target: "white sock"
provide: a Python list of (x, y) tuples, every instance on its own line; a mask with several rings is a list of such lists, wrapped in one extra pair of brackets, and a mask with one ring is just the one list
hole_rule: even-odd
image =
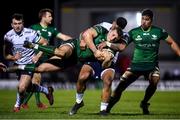
[(108, 103), (102, 102), (101, 101), (100, 111), (106, 110), (108, 105)]
[(35, 44), (34, 47), (34, 49), (38, 49), (39, 45), (37, 44)]
[(82, 102), (84, 94), (85, 93), (76, 93), (76, 103), (78, 103), (78, 104)]
[(21, 102), (20, 104), (20, 97), (18, 92), (16, 98), (16, 102), (14, 106), (15, 107), (20, 107)]

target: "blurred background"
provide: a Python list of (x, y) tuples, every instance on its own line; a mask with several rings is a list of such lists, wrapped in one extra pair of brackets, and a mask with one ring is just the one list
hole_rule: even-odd
[[(124, 31), (128, 31), (131, 29), (140, 25), (140, 12), (145, 8), (151, 8), (154, 12), (154, 19), (153, 24), (165, 29), (176, 41), (180, 46), (180, 37), (179, 33), (180, 29), (180, 1), (178, 0), (135, 0), (83, 0), (35, 0), (37, 1), (29, 0), (6, 0), (5, 3), (2, 3), (0, 9), (1, 13), (0, 18), (0, 38), (0, 60), (4, 62), (7, 65), (12, 64), (3, 59), (3, 48), (2, 50), (3, 42), (3, 37), (6, 32), (11, 29), (10, 23), (12, 13), (23, 13), (25, 21), (25, 27), (29, 27), (31, 25), (39, 22), (38, 15), (39, 10), (43, 8), (51, 8), (54, 12), (54, 18), (53, 25), (57, 27), (58, 30), (75, 38), (77, 38), (80, 32), (95, 24), (105, 21), (107, 22), (111, 22), (118, 17), (122, 16), (126, 18), (128, 22), (127, 26)], [(180, 60), (173, 52), (168, 45), (163, 41), (160, 46), (159, 57), (160, 63), (161, 77), (161, 81), (159, 89), (180, 89)], [(74, 88), (78, 72), (78, 69), (75, 67), (70, 69), (72, 71), (67, 70), (60, 72), (50, 73), (43, 73), (43, 79), (44, 83), (56, 83), (56, 87), (61, 88)], [(8, 86), (14, 87), (17, 83), (16, 76), (14, 73), (6, 74), (8, 73), (0, 73), (0, 82), (1, 88), (9, 88)], [(124, 52), (120, 54), (120, 59), (126, 58), (125, 60), (130, 59), (132, 55), (133, 45), (130, 45)], [(137, 81), (134, 85), (135, 88), (140, 88), (147, 84), (143, 78), (139, 78), (139, 84)], [(101, 88), (101, 82), (98, 78), (97, 80), (91, 80), (91, 87), (97, 88)], [(120, 69), (116, 76), (117, 82), (118, 82), (119, 77), (122, 73), (121, 74)], [(121, 63), (117, 63), (117, 69), (122, 68)], [(58, 44), (57, 40), (54, 40), (53, 44)], [(119, 62), (123, 61), (123, 60), (119, 60)], [(9, 84), (12, 83), (12, 86)]]

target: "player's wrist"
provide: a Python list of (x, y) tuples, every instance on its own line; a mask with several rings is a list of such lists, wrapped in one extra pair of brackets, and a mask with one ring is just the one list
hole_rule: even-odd
[(106, 40), (106, 45), (109, 47), (111, 47), (112, 43), (111, 43), (107, 41)]

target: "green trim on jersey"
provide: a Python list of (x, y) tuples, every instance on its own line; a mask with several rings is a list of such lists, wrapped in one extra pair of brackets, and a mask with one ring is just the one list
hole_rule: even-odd
[(134, 42), (135, 46), (135, 48), (133, 56), (132, 64), (132, 68), (139, 70), (142, 70), (147, 69), (145, 70), (151, 69), (157, 65), (158, 61), (158, 54), (159, 50), (160, 40), (166, 40), (168, 36), (168, 33), (164, 30), (160, 28), (153, 26), (152, 26), (146, 31), (145, 31), (140, 27), (135, 28), (130, 31), (129, 32), (130, 40), (129, 38), (128, 44), (132, 42)]
[(43, 27), (39, 24), (35, 24), (30, 27), (38, 32), (38, 34), (39, 34), (43, 37), (48, 40), (49, 43), (51, 39), (57, 36), (57, 34), (61, 33), (54, 27), (53, 26), (49, 26), (45, 28)]

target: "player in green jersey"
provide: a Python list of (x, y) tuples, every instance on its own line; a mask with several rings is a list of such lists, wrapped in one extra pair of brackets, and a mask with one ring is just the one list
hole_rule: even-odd
[[(142, 12), (141, 25), (142, 26), (133, 29), (129, 31), (129, 36), (130, 38), (128, 44), (132, 42), (135, 44), (135, 48), (133, 58), (130, 66), (120, 78), (120, 82), (110, 98), (108, 107), (107, 108), (107, 112), (110, 112), (111, 108), (119, 101), (122, 93), (127, 87), (142, 75), (146, 78), (145, 79), (149, 80), (149, 85), (145, 91), (145, 95), (143, 99), (140, 104), (140, 108), (142, 109), (144, 115), (145, 114), (149, 114), (149, 112), (148, 108), (150, 104), (148, 102), (150, 99), (154, 94), (157, 88), (157, 85), (160, 79), (160, 73), (158, 65), (158, 53), (159, 49), (160, 41), (161, 40), (165, 41), (178, 56), (180, 56), (180, 49), (178, 45), (174, 40), (165, 30), (158, 27), (152, 25), (153, 19), (153, 13), (150, 9), (146, 9)], [(108, 47), (116, 49), (123, 48), (124, 48), (128, 45), (122, 46), (121, 46), (117, 44), (110, 43)]]
[[(96, 79), (98, 78), (102, 80), (103, 81), (103, 85), (101, 97), (100, 110), (99, 114), (104, 116), (107, 115), (106, 110), (106, 109), (108, 105), (108, 100), (111, 94), (111, 85), (114, 78), (115, 72), (115, 63), (117, 58), (113, 56), (113, 60), (111, 66), (107, 68), (103, 69), (98, 61), (92, 62), (91, 61), (85, 62), (81, 68), (76, 85), (76, 97), (75, 103), (72, 107), (69, 113), (69, 115), (73, 115), (77, 113), (80, 108), (84, 106), (84, 101), (83, 99), (86, 88), (87, 81), (93, 78)], [(98, 25), (103, 27), (109, 31), (110, 30), (115, 28), (113, 27), (119, 27), (123, 29), (127, 24), (126, 18), (120, 17), (113, 21), (113, 24), (107, 23), (106, 21), (96, 25), (98, 26)], [(84, 32), (84, 34), (91, 34), (91, 30)], [(124, 31), (123, 33), (123, 37), (125, 35)], [(125, 41), (120, 41), (123, 42), (127, 42)]]
[[(65, 40), (71, 39), (71, 37), (60, 32), (55, 27), (51, 25), (53, 18), (52, 13), (53, 15), (53, 11), (52, 10), (48, 8), (44, 8), (39, 11), (39, 16), (40, 22), (31, 26), (31, 28), (37, 31), (39, 35), (40, 35), (47, 40), (49, 44), (53, 42), (51, 41), (55, 38), (58, 38), (58, 40), (62, 40), (67, 41)], [(38, 108), (42, 109), (46, 109), (47, 107), (47, 105), (43, 104), (40, 100), (40, 94), (39, 92), (35, 92), (36, 103)], [(48, 59), (48, 55), (46, 54), (42, 54), (44, 55), (40, 57), (40, 56), (38, 53), (33, 59), (38, 62), (35, 63), (38, 65)], [(40, 85), (41, 79), (41, 74), (39, 73), (35, 73), (33, 77), (34, 78), (32, 82), (37, 84)], [(22, 105), (23, 108), (27, 109), (28, 107), (28, 102), (31, 97), (33, 93), (31, 91), (27, 97), (24, 101)], [(37, 52), (39, 52), (38, 50)]]

